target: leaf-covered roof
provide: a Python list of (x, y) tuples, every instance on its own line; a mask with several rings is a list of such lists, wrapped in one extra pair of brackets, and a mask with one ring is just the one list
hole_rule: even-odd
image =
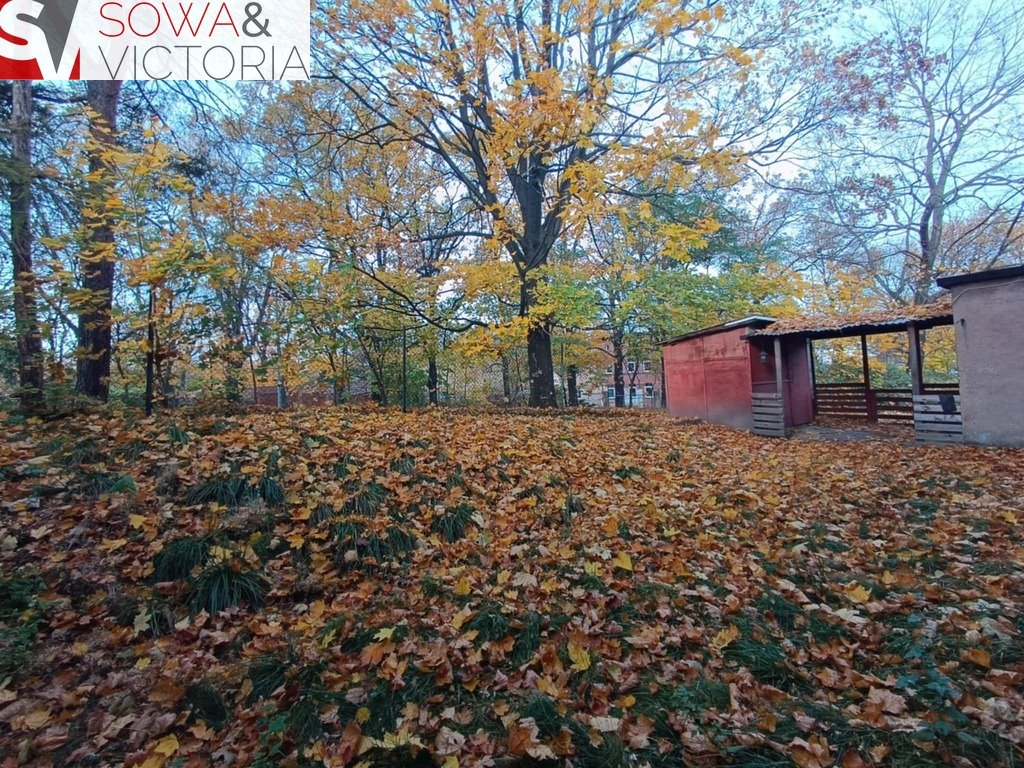
[(888, 310), (834, 315), (809, 315), (781, 319), (766, 327), (749, 333), (748, 337), (769, 337), (795, 335), (825, 337), (835, 337), (865, 333), (883, 333), (905, 329), (911, 322), (921, 328), (926, 328), (953, 323), (952, 304), (948, 298), (934, 303), (900, 307)]

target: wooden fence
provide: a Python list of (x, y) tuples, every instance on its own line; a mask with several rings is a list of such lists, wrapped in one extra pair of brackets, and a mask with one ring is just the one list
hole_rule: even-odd
[[(818, 384), (816, 388), (816, 399), (817, 415), (864, 419), (881, 422), (912, 423), (915, 417), (915, 404), (912, 390), (908, 388), (885, 388), (869, 389), (862, 383), (840, 383), (836, 384)], [(958, 394), (959, 384), (926, 384), (925, 395)]]
[(753, 432), (759, 435), (773, 437), (786, 437), (784, 401), (778, 393), (760, 393), (754, 392), (752, 398)]
[(914, 397), (914, 419), (916, 436), (919, 441), (935, 443), (963, 443), (963, 427), (959, 395), (951, 392), (939, 394), (927, 394)]

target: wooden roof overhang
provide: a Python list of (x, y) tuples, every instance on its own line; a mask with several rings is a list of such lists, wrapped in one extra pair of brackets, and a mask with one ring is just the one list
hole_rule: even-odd
[(906, 331), (912, 326), (919, 330), (953, 324), (953, 313), (951, 304), (948, 300), (926, 305), (921, 305), (893, 310), (832, 316), (807, 316), (782, 319), (766, 327), (754, 330), (743, 337), (749, 339), (785, 337), (811, 339), (825, 339), (855, 337)]

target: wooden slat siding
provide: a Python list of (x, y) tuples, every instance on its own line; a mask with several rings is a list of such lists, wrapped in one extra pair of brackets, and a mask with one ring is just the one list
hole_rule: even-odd
[[(819, 384), (816, 393), (819, 415), (867, 419), (869, 415), (869, 394), (862, 383)], [(875, 408), (878, 422), (899, 423), (908, 423), (914, 421), (914, 404), (912, 390), (908, 388), (880, 388), (869, 391), (875, 400)], [(925, 395), (936, 394), (957, 394), (960, 386), (955, 383), (925, 384)]]
[(958, 394), (953, 397), (955, 412), (947, 412), (943, 407), (941, 401), (947, 393), (919, 395), (914, 397), (914, 413), (916, 437), (920, 441), (938, 443), (963, 443), (962, 415), (960, 411), (960, 398)]
[(911, 389), (895, 388), (881, 388), (876, 390), (877, 408), (877, 417), (879, 422), (914, 422), (914, 413), (912, 393)]
[(779, 393), (752, 393), (752, 430), (756, 435), (771, 437), (786, 437), (784, 403)]

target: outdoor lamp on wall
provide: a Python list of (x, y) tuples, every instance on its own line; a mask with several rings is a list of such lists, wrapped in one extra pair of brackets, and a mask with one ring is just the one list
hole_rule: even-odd
[(762, 346), (759, 356), (760, 362), (763, 364), (767, 364), (768, 360), (768, 354), (764, 347)]

